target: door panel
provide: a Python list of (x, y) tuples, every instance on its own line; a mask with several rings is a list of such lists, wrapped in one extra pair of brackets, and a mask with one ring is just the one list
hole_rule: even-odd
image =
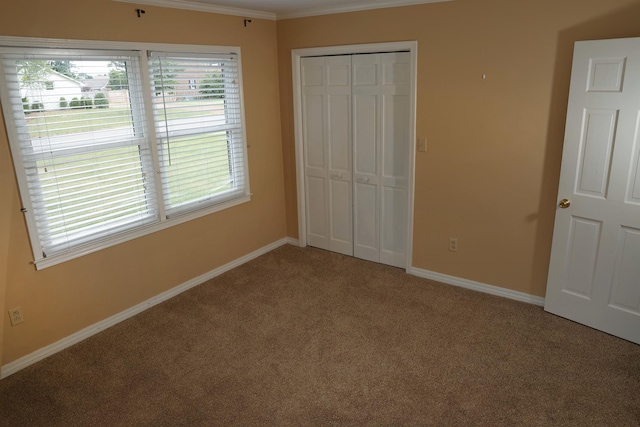
[(354, 87), (363, 86), (369, 86), (371, 87), (378, 86), (379, 82), (379, 55), (360, 55), (353, 58), (353, 83)]
[(326, 57), (325, 60), (327, 72), (328, 87), (342, 87), (347, 89), (350, 94), (351, 78), (351, 65), (350, 58), (346, 56), (338, 56), (334, 57)]
[(304, 58), (302, 62), (303, 112), (305, 158), (307, 229), (307, 240), (309, 245), (338, 252), (349, 255), (353, 254), (351, 167), (351, 67), (349, 57), (325, 57), (321, 58)]
[(310, 245), (327, 249), (329, 245), (329, 232), (327, 212), (328, 205), (327, 194), (327, 180), (325, 138), (325, 122), (324, 77), (324, 62), (314, 59), (306, 62), (302, 70), (302, 78), (304, 83), (303, 106), (305, 151), (304, 156), (306, 181), (305, 179), (306, 193), (311, 196), (306, 199), (307, 229), (307, 239)]
[(307, 225), (308, 233), (307, 237), (309, 245), (321, 248), (328, 249), (329, 245), (328, 238), (327, 204), (326, 187), (326, 179), (323, 177), (319, 177), (308, 175), (306, 180), (307, 186), (306, 190), (308, 194), (314, 195), (308, 199), (307, 206)]
[(636, 119), (635, 134), (632, 155), (632, 163), (630, 176), (625, 197), (625, 203), (640, 205), (640, 171), (639, 167), (640, 159), (640, 145), (639, 141), (640, 135), (640, 112)]
[(587, 82), (587, 92), (621, 92), (622, 88), (622, 78), (624, 74), (626, 59), (625, 57), (605, 57), (601, 58), (590, 58)]
[(618, 254), (616, 262), (615, 274), (613, 280), (613, 287), (610, 305), (622, 310), (627, 310), (637, 315), (640, 315), (640, 288), (637, 284), (640, 273), (640, 260), (636, 257), (640, 252), (640, 230), (626, 227), (621, 227), (618, 242)]
[(304, 88), (307, 89), (311, 87), (324, 87), (324, 72), (325, 62), (323, 58), (305, 58), (302, 65), (301, 76), (302, 74), (302, 83)]
[(370, 95), (355, 94), (354, 97), (354, 136), (355, 158), (354, 173), (362, 175), (377, 175), (377, 165), (378, 163), (376, 146), (378, 141), (378, 97), (376, 94)]
[(327, 83), (325, 90), (327, 102), (327, 116), (326, 131), (328, 136), (330, 192), (329, 218), (330, 224), (329, 249), (333, 251), (348, 255), (353, 255), (352, 204), (352, 174), (351, 113), (351, 62), (348, 56), (326, 57)]
[(406, 264), (407, 209), (409, 197), (408, 191), (409, 185), (409, 163), (410, 151), (413, 146), (409, 133), (410, 125), (409, 119), (410, 103), (410, 55), (405, 52), (381, 54), (380, 60), (383, 73), (383, 83), (381, 88), (382, 104), (382, 135), (381, 184), (380, 188), (381, 200), (381, 240), (380, 244), (381, 262), (403, 268)]
[(311, 93), (305, 97), (304, 110), (306, 114), (305, 127), (306, 150), (305, 153), (305, 166), (310, 167), (325, 168), (324, 127), (324, 96)]
[(383, 95), (384, 126), (383, 143), (383, 166), (382, 171), (384, 177), (399, 178), (404, 180), (408, 180), (408, 163), (406, 160), (409, 155), (410, 144), (409, 135), (409, 99), (408, 95)]
[(640, 38), (603, 41), (577, 42), (575, 48), (558, 199), (569, 199), (571, 203), (557, 209), (545, 305), (545, 310), (640, 344), (640, 206), (636, 191), (638, 179), (638, 119), (640, 112)]
[(354, 135), (354, 225), (355, 229), (354, 242), (354, 255), (360, 258), (380, 263), (380, 193), (379, 188), (380, 172), (381, 114), (380, 65), (380, 55), (375, 54), (370, 55), (360, 55), (352, 57), (353, 69)]
[(365, 183), (356, 182), (354, 188), (355, 203), (354, 240), (354, 256), (363, 259), (376, 262), (380, 262), (379, 245), (378, 205), (379, 207), (377, 185)]
[(381, 222), (382, 223), (381, 240), (380, 262), (397, 267), (404, 267), (406, 263), (405, 260), (406, 242), (406, 225), (408, 198), (408, 192), (406, 188), (395, 188), (383, 186), (382, 191), (382, 201), (381, 205), (383, 206)]
[(328, 128), (330, 143), (330, 168), (332, 173), (339, 172), (350, 173), (351, 169), (351, 146), (350, 141), (351, 137), (350, 112), (350, 95), (328, 95), (329, 109), (329, 121)]
[[(571, 221), (568, 247), (569, 249), (568, 254), (569, 258), (566, 268), (565, 278), (563, 291), (591, 300), (593, 285), (595, 278), (595, 269), (598, 251), (600, 246), (600, 239), (602, 223), (584, 218), (572, 217)], [(585, 266), (590, 266), (590, 268), (585, 268)]]
[(353, 246), (352, 242), (353, 238), (351, 210), (351, 204), (344, 201), (351, 201), (352, 184), (350, 180), (331, 179), (331, 204), (332, 208), (330, 211), (331, 231), (329, 249), (335, 252), (352, 255), (353, 251)]
[(609, 172), (612, 157), (613, 141), (617, 120), (618, 110), (604, 110), (586, 109), (584, 113), (582, 138), (580, 148), (581, 158), (579, 162), (576, 193), (605, 199), (608, 186)]

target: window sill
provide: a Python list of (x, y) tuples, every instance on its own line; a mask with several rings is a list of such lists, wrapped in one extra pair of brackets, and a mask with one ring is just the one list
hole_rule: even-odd
[(41, 270), (89, 254), (159, 231), (235, 206), (251, 201), (251, 195), (244, 195), (237, 198), (205, 208), (168, 219), (145, 226), (139, 227), (134, 230), (122, 233), (112, 237), (93, 242), (71, 250), (34, 261), (37, 270)]

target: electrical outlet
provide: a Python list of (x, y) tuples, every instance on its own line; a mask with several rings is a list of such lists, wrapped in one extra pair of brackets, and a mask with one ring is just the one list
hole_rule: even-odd
[(24, 322), (24, 319), (21, 307), (17, 306), (9, 310), (10, 320), (11, 325), (14, 326)]
[(458, 248), (458, 240), (459, 239), (451, 237), (449, 241), (449, 251), (451, 251), (456, 252)]

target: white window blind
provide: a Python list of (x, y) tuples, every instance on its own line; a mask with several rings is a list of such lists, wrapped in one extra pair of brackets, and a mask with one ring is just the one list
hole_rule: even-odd
[(162, 191), (167, 217), (213, 205), (246, 195), (246, 178), (238, 60), (235, 54), (183, 54), (155, 52), (150, 52), (149, 62), (154, 115), (162, 183)]
[[(32, 210), (31, 219), (39, 238), (33, 241), (44, 257), (71, 249), (91, 241), (103, 239), (136, 227), (158, 221), (156, 192), (153, 177), (153, 163), (147, 138), (139, 59), (136, 53), (75, 52), (67, 50), (56, 53), (6, 53), (2, 56), (6, 85), (11, 105), (3, 108), (10, 108), (19, 150), (19, 156), (29, 194), (25, 208)], [(108, 68), (114, 72), (105, 73)]]
[[(0, 98), (36, 266), (42, 268), (249, 201), (250, 197), (245, 138), (239, 48), (141, 43), (0, 38)], [(192, 53), (180, 53), (190, 48)]]

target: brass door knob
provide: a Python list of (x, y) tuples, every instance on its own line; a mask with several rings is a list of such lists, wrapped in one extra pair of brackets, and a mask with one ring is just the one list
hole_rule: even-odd
[(563, 209), (569, 208), (571, 204), (570, 200), (566, 199), (562, 199), (559, 204), (559, 207)]

